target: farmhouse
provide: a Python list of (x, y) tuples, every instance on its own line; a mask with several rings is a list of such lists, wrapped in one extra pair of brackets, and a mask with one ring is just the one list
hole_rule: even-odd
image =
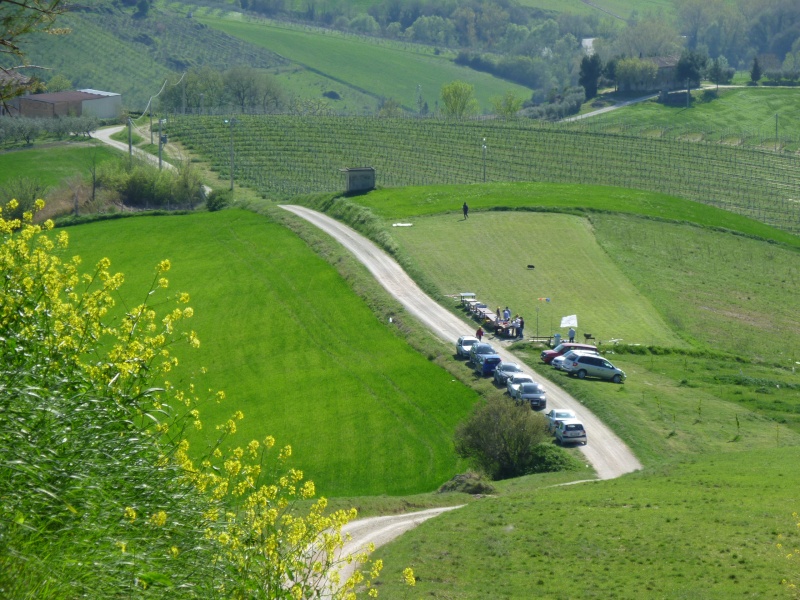
[(620, 91), (634, 91), (673, 90), (681, 87), (681, 82), (676, 82), (676, 70), (679, 57), (675, 56), (659, 56), (657, 57), (648, 57), (640, 59), (655, 64), (657, 68), (657, 72), (654, 80), (634, 81), (620, 81)]
[(28, 117), (50, 118), (62, 116), (94, 116), (100, 118), (116, 118), (120, 116), (122, 108), (122, 99), (120, 94), (89, 89), (82, 90), (28, 95), (13, 100), (13, 105), (17, 108), (19, 116)]

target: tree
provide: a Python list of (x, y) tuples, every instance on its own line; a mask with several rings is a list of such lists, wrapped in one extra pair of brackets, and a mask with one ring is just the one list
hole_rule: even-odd
[(601, 59), (599, 55), (595, 53), (590, 56), (584, 56), (581, 61), (579, 76), (579, 84), (584, 88), (587, 101), (597, 96), (599, 79), (603, 71), (603, 67)]
[(542, 414), (533, 412), (528, 404), (519, 404), (507, 399), (490, 400), (479, 406), (467, 420), (458, 426), (455, 435), (456, 452), (462, 457), (471, 460), (477, 468), (482, 470), (493, 479), (499, 480), (536, 472), (539, 467), (537, 446), (549, 440), (546, 419)]
[(622, 59), (617, 62), (616, 70), (617, 81), (621, 90), (629, 90), (633, 89), (648, 90), (652, 89), (657, 79), (658, 69), (657, 65), (651, 61), (637, 59)]
[(681, 56), (676, 66), (676, 77), (679, 82), (683, 82), (688, 80), (689, 84), (699, 85), (701, 75), (703, 68), (707, 61), (707, 57), (696, 51), (684, 51)]
[(3, 2), (0, 6), (0, 55), (3, 59), (0, 63), (0, 102), (4, 105), (8, 100), (25, 92), (39, 83), (20, 75), (18, 71), (25, 63), (25, 55), (20, 46), (21, 41), (30, 34), (39, 31), (45, 31), (55, 34), (65, 34), (66, 30), (52, 27), (57, 16), (65, 12), (61, 0), (17, 0), (13, 2)]
[(497, 116), (508, 119), (515, 117), (522, 107), (525, 99), (518, 97), (513, 91), (509, 90), (502, 96), (496, 96), (491, 99), (493, 111)]
[(477, 101), (474, 97), (474, 87), (466, 82), (457, 80), (441, 86), (441, 95), (443, 106), (443, 111), (445, 116), (459, 119), (477, 113), (478, 109)]
[(67, 91), (72, 90), (73, 84), (67, 77), (62, 74), (57, 74), (49, 80), (46, 85), (46, 92), (56, 92)]
[(754, 84), (758, 83), (762, 76), (762, 70), (759, 64), (758, 57), (754, 57), (750, 73), (751, 82)]

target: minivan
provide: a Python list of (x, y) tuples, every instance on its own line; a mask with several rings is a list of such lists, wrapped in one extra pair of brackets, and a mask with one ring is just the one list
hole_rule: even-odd
[(581, 379), (590, 376), (613, 381), (615, 383), (621, 383), (626, 377), (625, 373), (621, 370), (617, 368), (607, 360), (601, 356), (587, 355), (580, 355), (570, 360), (565, 360), (561, 367), (569, 376), (576, 376)]

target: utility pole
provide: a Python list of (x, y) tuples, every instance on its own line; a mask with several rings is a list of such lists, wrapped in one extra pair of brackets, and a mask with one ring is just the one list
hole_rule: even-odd
[(778, 113), (776, 113), (775, 116), (775, 135), (776, 139), (775, 146), (775, 151), (777, 152), (779, 147), (778, 132)]
[(235, 121), (237, 121), (232, 116), (230, 120), (226, 121), (230, 126), (230, 190), (233, 191), (234, 189), (234, 145), (233, 128)]
[(482, 148), (483, 156), (483, 182), (486, 182), (486, 150), (487, 152), (486, 138), (483, 138)]
[(152, 146), (154, 142), (153, 139), (153, 132), (152, 111), (152, 100), (149, 104), (149, 111), (150, 131), (150, 135), (151, 139), (150, 144)]
[(159, 170), (162, 170), (162, 150), (163, 144), (162, 127), (163, 119), (159, 119), (158, 123), (159, 125), (159, 147), (158, 152), (159, 166)]
[(686, 108), (689, 108), (690, 104), (690, 82), (689, 78), (687, 78), (686, 83), (686, 87), (687, 91), (686, 96)]
[(129, 163), (132, 168), (132, 119), (128, 116), (128, 135), (129, 157)]

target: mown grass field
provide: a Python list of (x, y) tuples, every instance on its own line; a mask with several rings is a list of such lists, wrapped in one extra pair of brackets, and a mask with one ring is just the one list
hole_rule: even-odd
[(531, 93), (529, 89), (452, 63), (450, 59), (416, 51), (411, 47), (404, 49), (371, 42), (368, 38), (361, 39), (313, 30), (299, 30), (294, 27), (284, 27), (267, 22), (241, 21), (234, 14), (229, 18), (202, 16), (197, 18), (202, 22), (252, 44), (277, 53), (290, 60), (329, 78), (334, 82), (368, 93), (376, 98), (394, 98), (407, 109), (416, 112), (417, 91), (418, 86), (431, 111), (435, 110), (442, 85), (455, 80), (463, 80), (473, 85), (481, 109), (485, 111), (490, 108), (490, 97), (503, 95), (508, 89), (526, 99)]
[[(96, 157), (98, 164), (110, 160), (117, 160), (119, 153), (103, 146), (87, 143), (71, 143), (48, 147), (39, 147), (0, 152), (0, 186), (16, 178), (27, 178), (35, 180), (47, 187), (57, 186), (64, 180), (77, 174), (88, 178), (90, 166)], [(43, 170), (42, 165), (48, 165)]]
[(401, 570), (411, 566), (419, 579), (410, 597), (452, 599), (513, 598), (697, 598), (727, 600), (738, 597), (779, 598), (793, 597), (781, 580), (798, 581), (798, 564), (784, 557), (800, 540), (793, 512), (797, 510), (796, 464), (800, 456), (798, 447), (698, 456), (614, 480), (561, 487), (539, 488), (534, 477), (517, 480), (499, 498), (488, 498), (430, 520), (377, 552), (387, 566), (381, 578), (380, 592), (388, 598), (403, 598)]
[[(682, 138), (717, 143), (774, 149), (776, 144), (786, 152), (797, 152), (800, 148), (800, 119), (797, 115), (796, 91), (791, 89), (745, 87), (730, 89), (721, 88), (717, 99), (702, 101), (704, 93), (700, 91), (692, 92), (696, 102), (689, 108), (682, 106), (665, 106), (654, 101), (649, 101), (628, 106), (575, 124), (575, 126), (595, 131), (607, 131), (616, 130), (630, 134), (638, 133), (642, 135), (678, 139)], [(778, 127), (776, 139), (776, 114)]]
[[(243, 116), (234, 134), (236, 180), (268, 198), (286, 198), (302, 193), (342, 191), (345, 185), (339, 169), (355, 166), (374, 166), (377, 186), (389, 188), (489, 182), (537, 181), (591, 185), (606, 185), (664, 193), (720, 207), (793, 232), (800, 232), (800, 213), (795, 209), (800, 195), (800, 156), (720, 145), (594, 132), (571, 128), (571, 124), (550, 124), (519, 120), (474, 120), (457, 122), (437, 119), (385, 119), (370, 117), (300, 117), (282, 116)], [(230, 130), (219, 118), (181, 117), (170, 119), (169, 134), (224, 175), (230, 173)]]
[[(105, 255), (112, 260), (113, 269), (127, 274), (121, 307), (141, 302), (153, 276), (152, 268), (165, 257), (172, 261), (171, 290), (190, 292), (195, 315), (190, 325), (202, 340), (200, 350), (180, 353), (185, 369), (178, 370), (172, 383), (225, 390), (229, 399), (221, 404), (209, 403), (201, 408), (206, 427), (193, 439), (198, 445), (215, 438), (214, 424), (224, 421), (236, 410), (243, 410), (246, 419), (239, 424), (242, 443), (269, 435), (293, 446), (295, 463), (317, 484), (320, 493), (330, 495), (405, 494), (432, 490), (462, 468), (452, 451), (452, 431), (478, 398), (475, 393), (411, 348), (369, 310), (338, 274), (291, 232), (254, 213), (234, 210), (185, 216), (123, 219), (70, 228), (71, 248), (89, 266)], [(197, 373), (202, 365), (209, 370), (205, 377)]]

